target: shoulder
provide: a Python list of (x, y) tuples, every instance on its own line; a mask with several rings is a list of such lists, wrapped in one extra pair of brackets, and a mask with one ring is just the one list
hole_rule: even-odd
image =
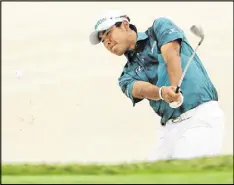
[(175, 25), (174, 23), (170, 18), (166, 17), (159, 17), (155, 19), (154, 18), (152, 25), (148, 28), (146, 32), (149, 34), (153, 31), (153, 33), (161, 33), (165, 30), (169, 29), (173, 27), (175, 27)]
[(167, 17), (158, 17), (160, 18), (156, 18), (153, 22), (153, 25), (151, 26), (155, 27), (159, 27), (165, 25), (169, 25), (167, 24), (171, 25), (169, 24), (174, 24), (173, 20), (171, 18)]
[(151, 29), (152, 30), (155, 32), (159, 30), (163, 30), (173, 26), (175, 26), (175, 24), (172, 20), (171, 18), (165, 17), (159, 17), (155, 19), (154, 19), (151, 25), (147, 30), (148, 33)]

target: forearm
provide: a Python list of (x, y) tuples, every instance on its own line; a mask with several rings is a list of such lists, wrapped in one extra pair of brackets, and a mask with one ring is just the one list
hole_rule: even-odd
[(175, 51), (171, 51), (175, 53), (171, 53), (167, 59), (167, 70), (171, 85), (173, 86), (177, 86), (179, 82), (182, 75), (181, 58), (179, 54)]
[(141, 81), (136, 81), (133, 86), (132, 93), (133, 97), (142, 99), (145, 98), (153, 100), (160, 100), (159, 93), (159, 87), (158, 87), (147, 82)]
[(161, 49), (163, 58), (167, 65), (167, 70), (169, 77), (171, 85), (172, 86), (177, 86), (182, 75), (181, 59), (180, 54), (180, 44), (178, 41), (174, 41), (164, 45)]

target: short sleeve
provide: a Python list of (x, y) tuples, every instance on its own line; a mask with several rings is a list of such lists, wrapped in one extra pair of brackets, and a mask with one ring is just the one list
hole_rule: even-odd
[(143, 100), (143, 99), (134, 98), (132, 95), (132, 91), (133, 87), (134, 84), (137, 80), (132, 77), (132, 76), (128, 74), (123, 72), (119, 78), (118, 81), (119, 81), (119, 85), (123, 93), (129, 98), (130, 98), (133, 104), (134, 107), (135, 105), (135, 104)]
[(168, 43), (179, 39), (182, 41), (184, 37), (184, 34), (182, 30), (173, 22), (170, 19), (166, 18), (160, 18), (156, 19), (153, 25), (153, 29), (157, 39), (158, 45), (158, 46), (160, 49), (163, 45)]

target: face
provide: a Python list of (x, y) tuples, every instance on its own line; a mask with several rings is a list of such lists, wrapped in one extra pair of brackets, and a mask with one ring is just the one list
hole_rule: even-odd
[(130, 44), (129, 43), (129, 38), (128, 33), (130, 28), (128, 23), (124, 21), (121, 25), (120, 27), (114, 26), (107, 30), (103, 33), (100, 33), (99, 35), (105, 47), (112, 53), (119, 56), (123, 55), (128, 49)]

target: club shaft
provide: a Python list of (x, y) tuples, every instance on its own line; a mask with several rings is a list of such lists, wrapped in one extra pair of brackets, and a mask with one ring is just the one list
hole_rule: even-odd
[(197, 50), (201, 43), (199, 41), (199, 43), (195, 49), (191, 57), (189, 58), (188, 63), (187, 63), (183, 72), (180, 80), (178, 85), (176, 89), (176, 93), (178, 93), (182, 83), (187, 70), (189, 66), (195, 55)]

